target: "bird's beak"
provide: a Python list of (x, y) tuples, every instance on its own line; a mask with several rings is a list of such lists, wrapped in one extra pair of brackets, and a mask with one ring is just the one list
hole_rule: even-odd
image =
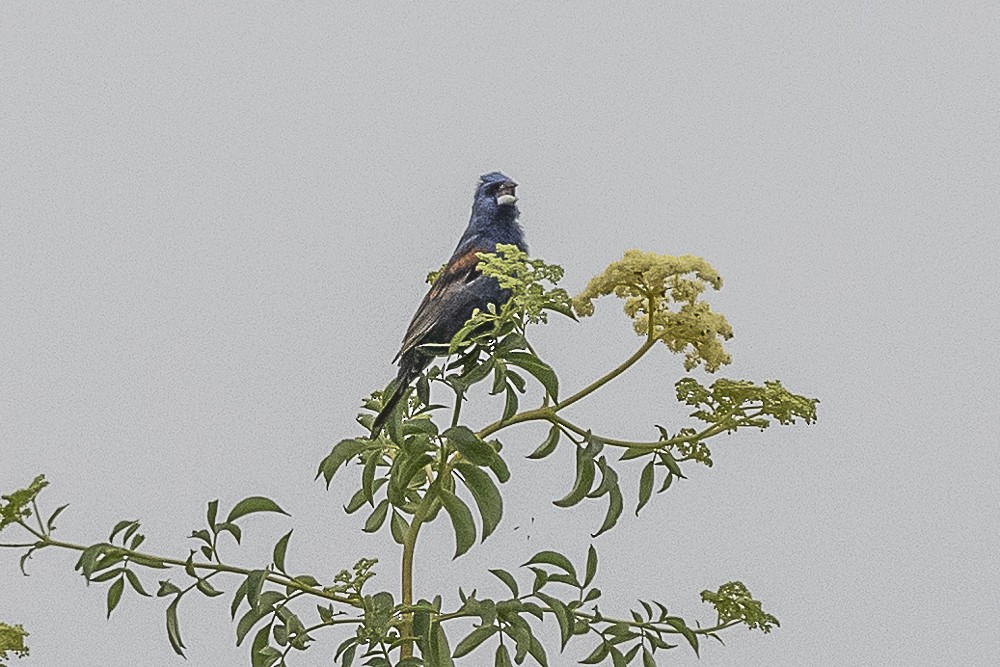
[(497, 203), (500, 205), (513, 205), (517, 200), (515, 193), (516, 184), (512, 182), (505, 182), (497, 189)]

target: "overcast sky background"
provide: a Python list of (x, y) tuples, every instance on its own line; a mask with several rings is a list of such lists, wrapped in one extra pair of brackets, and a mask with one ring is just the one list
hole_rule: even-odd
[[(737, 578), (783, 623), (769, 636), (740, 629), (726, 633), (727, 647), (706, 642), (700, 662), (683, 646), (664, 657), (673, 665), (990, 664), (995, 658), (1000, 597), (997, 405), (998, 184), (1000, 180), (1000, 10), (992, 2), (652, 3), (642, 9), (617, 3), (417, 3), (343, 8), (348, 3), (4, 3), (0, 10), (0, 491), (6, 493), (44, 472), (53, 485), (41, 497), (48, 511), (68, 501), (57, 536), (72, 541), (100, 542), (119, 518), (142, 519), (149, 551), (183, 556), (214, 497), (226, 508), (248, 494), (269, 495), (294, 518), (247, 518), (243, 549), (227, 551), (231, 562), (263, 567), (275, 539), (294, 526), (289, 560), (295, 570), (328, 578), (364, 555), (382, 558), (373, 588), (398, 589), (398, 553), (384, 536), (359, 533), (364, 517), (342, 515), (353, 477), (328, 492), (312, 476), (334, 441), (360, 433), (353, 420), (361, 398), (394, 375), (390, 360), (425, 289), (424, 276), (448, 257), (465, 226), (477, 175), (499, 168), (518, 180), (522, 219), (533, 254), (563, 265), (572, 294), (627, 248), (705, 256), (727, 281), (711, 301), (736, 328), (725, 378), (782, 379), (791, 390), (821, 398), (819, 423), (722, 438), (714, 461), (597, 540), (605, 613), (627, 611), (610, 600), (658, 599), (691, 620), (714, 620), (698, 593)], [(30, 665), (181, 665), (165, 639), (162, 602), (128, 595), (108, 622), (102, 585), (86, 588), (70, 552), (39, 552), (22, 578), (13, 550), (0, 554), (0, 621), (23, 623), (32, 635)], [(604, 503), (559, 510), (549, 504), (572, 485), (568, 448), (541, 464), (518, 458), (538, 445), (540, 429), (525, 428), (504, 438), (512, 467), (504, 523), (491, 539), (454, 563), (451, 529), (442, 521), (422, 532), (417, 559), (418, 595), (454, 594), (457, 584), (500, 597), (487, 567), (514, 567), (540, 548), (562, 548), (581, 563)], [(597, 431), (649, 438), (654, 421), (675, 429), (686, 423), (671, 394), (683, 362), (663, 349), (572, 413)], [(536, 346), (571, 389), (615, 365), (639, 344), (617, 302), (606, 300), (590, 320), (556, 322), (535, 332)], [(192, 597), (181, 604), (181, 623), (191, 665), (248, 665), (247, 648), (235, 648), (227, 601)], [(326, 666), (341, 636), (331, 632), (293, 664)], [(571, 664), (591, 650), (590, 642), (551, 657), (552, 665)], [(635, 469), (623, 476), (627, 505), (635, 507)], [(460, 664), (488, 664), (485, 649)], [(492, 413), (468, 412), (475, 426)]]

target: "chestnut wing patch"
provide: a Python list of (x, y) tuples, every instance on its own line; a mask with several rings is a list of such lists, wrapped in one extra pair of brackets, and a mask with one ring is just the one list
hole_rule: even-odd
[(452, 305), (453, 297), (469, 283), (479, 277), (481, 273), (478, 268), (479, 259), (477, 253), (489, 250), (483, 248), (474, 248), (449, 262), (423, 299), (409, 326), (396, 359), (418, 345), (428, 342), (425, 337), (442, 318), (447, 316)]

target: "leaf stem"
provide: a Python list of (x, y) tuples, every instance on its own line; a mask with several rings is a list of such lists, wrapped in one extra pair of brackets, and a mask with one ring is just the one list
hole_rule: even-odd
[(587, 396), (623, 373), (634, 364), (654, 346), (658, 338), (649, 337), (630, 357), (617, 367), (592, 383), (571, 396), (557, 403), (553, 408), (555, 412), (563, 409)]
[(559, 411), (571, 405), (584, 398), (620, 375), (633, 365), (652, 348), (660, 338), (649, 338), (627, 359), (615, 368), (569, 397), (551, 406), (537, 408), (516, 414), (506, 421), (499, 420), (485, 427), (477, 433), (480, 438), (484, 438), (502, 429), (515, 424), (538, 420), (550, 420)]
[[(361, 607), (361, 602), (335, 593), (331, 593), (304, 584), (290, 577), (269, 573), (264, 579), (272, 583), (294, 589), (304, 594), (310, 595), (355, 607)], [(157, 561), (163, 564), (184, 568), (189, 564), (186, 560), (162, 557), (108, 544), (108, 547), (127, 556), (149, 561)], [(207, 570), (213, 573), (227, 573), (247, 576), (254, 570), (218, 563), (204, 563), (192, 562), (190, 566), (200, 570)], [(35, 546), (53, 546), (81, 552), (87, 550), (88, 546), (56, 540), (44, 535)]]
[[(732, 430), (742, 425), (746, 421), (760, 416), (763, 412), (755, 412), (746, 416), (735, 423), (725, 424), (715, 423), (696, 433), (685, 435), (679, 435), (671, 438), (654, 441), (633, 441), (618, 439), (593, 434), (589, 435), (605, 444), (634, 449), (644, 449), (655, 450), (667, 446), (695, 442)], [(587, 430), (557, 415), (551, 415), (545, 418), (552, 423), (559, 425), (581, 436), (588, 436)]]

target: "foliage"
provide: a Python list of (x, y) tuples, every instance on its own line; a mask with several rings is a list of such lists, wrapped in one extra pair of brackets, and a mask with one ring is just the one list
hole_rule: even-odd
[[(238, 502), (223, 516), (218, 499), (208, 503), (204, 526), (190, 533), (196, 547), (185, 557), (172, 558), (139, 551), (145, 539), (138, 521), (124, 520), (113, 526), (106, 541), (83, 546), (53, 538), (60, 506), (43, 522), (35, 499), (47, 483), (39, 476), (26, 488), (2, 497), (0, 529), (15, 525), (32, 536), (29, 543), (2, 545), (24, 549), (21, 566), (39, 549), (55, 547), (79, 552), (76, 568), (89, 583), (106, 584), (106, 606), (109, 617), (126, 592), (165, 599), (167, 639), (174, 652), (185, 655), (178, 610), (191, 593), (210, 598), (221, 596), (220, 579), (235, 576), (229, 607), (236, 626), (236, 644), (249, 643), (252, 667), (287, 665), (295, 653), (309, 649), (323, 630), (341, 634), (333, 656), (338, 665), (447, 667), (477, 652), (476, 665), (489, 653), (497, 667), (530, 661), (547, 667), (553, 651), (584, 642), (589, 652), (582, 664), (655, 665), (664, 652), (684, 643), (697, 653), (702, 639), (739, 624), (768, 633), (778, 623), (738, 580), (701, 595), (715, 610), (716, 622), (704, 627), (671, 613), (663, 602), (640, 600), (632, 605), (605, 599), (597, 583), (598, 550), (591, 544), (582, 563), (552, 550), (541, 550), (514, 572), (498, 566), (490, 570), (510, 594), (491, 598), (459, 588), (460, 606), (446, 609), (442, 595), (415, 600), (414, 563), (418, 536), (423, 526), (441, 518), (453, 526), (456, 559), (493, 534), (504, 516), (503, 486), (512, 476), (504, 442), (513, 426), (532, 421), (548, 424), (547, 436), (526, 459), (541, 460), (562, 446), (573, 454), (574, 468), (566, 493), (553, 504), (564, 509), (594, 499), (605, 504), (604, 516), (593, 538), (615, 528), (627, 503), (620, 482), (622, 467), (639, 464), (634, 513), (684, 478), (684, 463), (714, 464), (708, 440), (723, 433), (816, 419), (816, 399), (793, 394), (776, 381), (717, 380), (707, 387), (689, 376), (675, 382), (677, 401), (691, 409), (691, 422), (672, 429), (656, 425), (649, 440), (621, 440), (565, 418), (563, 411), (628, 370), (660, 342), (684, 357), (688, 371), (701, 364), (711, 373), (731, 361), (722, 344), (733, 334), (728, 322), (700, 298), (708, 286), (719, 289), (723, 281), (704, 259), (628, 251), (573, 300), (557, 285), (563, 269), (528, 257), (514, 246), (499, 246), (496, 253), (480, 255), (480, 271), (496, 278), (512, 297), (503, 307), (476, 313), (448, 345), (438, 346), (439, 361), (419, 377), (411, 394), (377, 437), (360, 436), (340, 440), (319, 464), (318, 474), (329, 486), (345, 467), (356, 473), (356, 491), (344, 509), (349, 515), (364, 511), (363, 532), (385, 531), (400, 546), (401, 590), (380, 590), (373, 582), (378, 559), (363, 559), (328, 580), (296, 572), (290, 565), (291, 530), (276, 542), (267, 566), (241, 567), (224, 560), (222, 550), (242, 541), (245, 520), (256, 513), (286, 514), (275, 501), (255, 495)], [(593, 299), (612, 293), (625, 300), (625, 311), (645, 342), (618, 366), (569, 396), (563, 394), (556, 372), (528, 343), (527, 330), (555, 313), (571, 318), (593, 314)], [(470, 387), (486, 382), (492, 395), (504, 395), (504, 407), (494, 422), (474, 427), (462, 422), (461, 409)], [(0, 649), (23, 650), (23, 629), (0, 625), (0, 642)], [(383, 403), (378, 391), (365, 401), (358, 423), (366, 430)], [(538, 629), (547, 623), (559, 629), (559, 647), (544, 646)], [(529, 383), (537, 384), (543, 396), (538, 407), (522, 408)], [(453, 396), (452, 407), (431, 401), (432, 393)], [(155, 588), (144, 578), (163, 571)], [(610, 615), (604, 608), (626, 609)]]

